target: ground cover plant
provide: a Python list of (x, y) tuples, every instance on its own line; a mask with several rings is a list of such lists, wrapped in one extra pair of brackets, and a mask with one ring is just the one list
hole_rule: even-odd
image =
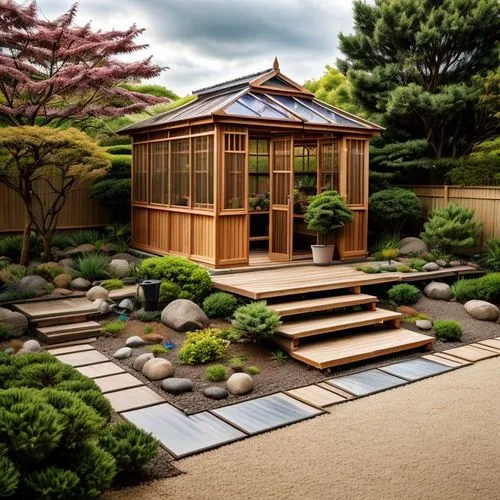
[(485, 265), (488, 270), (500, 272), (500, 239), (488, 239), (486, 243), (486, 252), (483, 259)]
[(435, 334), (438, 339), (446, 341), (460, 340), (463, 333), (463, 330), (459, 322), (452, 320), (435, 320), (433, 324)]
[(227, 370), (225, 366), (221, 364), (215, 364), (206, 368), (206, 380), (213, 382), (219, 382), (227, 378)]
[(216, 292), (207, 297), (203, 302), (203, 311), (211, 318), (224, 318), (232, 316), (238, 305), (238, 300), (234, 295), (224, 292)]
[(112, 321), (108, 322), (103, 325), (102, 326), (101, 330), (104, 335), (108, 335), (115, 336), (117, 335), (126, 328), (126, 323), (125, 321), (115, 320), (117, 321)]
[(398, 284), (391, 287), (388, 292), (389, 299), (393, 302), (398, 305), (410, 305), (415, 304), (418, 300), (420, 296), (420, 290), (415, 286), (404, 283), (402, 284)]
[(178, 357), (181, 362), (188, 364), (206, 363), (217, 360), (223, 357), (226, 352), (230, 342), (221, 337), (222, 330), (215, 328), (208, 328), (206, 329), (187, 333), (185, 342), (179, 352)]
[(242, 332), (242, 336), (247, 340), (257, 343), (272, 336), (281, 323), (279, 314), (269, 308), (265, 301), (251, 303), (240, 307), (235, 311), (233, 323), (234, 327)]
[(108, 270), (109, 258), (104, 254), (95, 252), (85, 254), (77, 258), (75, 268), (78, 275), (92, 282), (100, 279), (107, 278), (111, 275)]
[(452, 286), (452, 290), (455, 297), (458, 301), (463, 302), (475, 299), (495, 302), (496, 303), (500, 303), (500, 272), (488, 274), (479, 278), (471, 279), (461, 279), (454, 282)]
[(105, 280), (100, 283), (100, 285), (108, 291), (120, 289), (124, 287), (125, 286), (123, 282), (120, 279), (114, 278), (106, 280)]

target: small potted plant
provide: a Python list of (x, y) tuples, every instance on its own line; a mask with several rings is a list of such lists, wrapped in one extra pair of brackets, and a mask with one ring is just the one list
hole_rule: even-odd
[(337, 229), (342, 227), (353, 220), (353, 214), (344, 201), (336, 191), (326, 191), (313, 197), (307, 207), (304, 219), (307, 224), (308, 229), (319, 232), (320, 241), (320, 245), (311, 245), (313, 256), (313, 262), (317, 265), (330, 265), (332, 261), (335, 245), (327, 245), (328, 236), (334, 233)]

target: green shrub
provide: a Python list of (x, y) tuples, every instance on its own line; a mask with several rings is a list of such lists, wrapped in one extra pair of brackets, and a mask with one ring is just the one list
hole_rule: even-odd
[(7, 302), (25, 300), (33, 298), (36, 296), (36, 292), (32, 290), (21, 288), (18, 283), (8, 283), (4, 291), (0, 295), (0, 303)]
[(118, 145), (110, 146), (106, 148), (107, 153), (111, 154), (112, 155), (131, 155), (132, 153), (132, 145), (130, 144), (121, 144), (123, 145)]
[(289, 359), (288, 355), (283, 351), (280, 349), (276, 349), (278, 350), (273, 351), (271, 356), (273, 360), (277, 361), (281, 363), (286, 363)]
[(423, 241), (432, 249), (437, 249), (446, 253), (451, 254), (460, 249), (476, 247), (481, 227), (473, 218), (474, 212), (458, 205), (451, 204), (442, 209), (436, 210), (430, 214), (428, 221), (424, 225), (424, 230), (420, 235)]
[(421, 320), (431, 320), (431, 318), (427, 315), (423, 313), (419, 313), (413, 316), (405, 317), (404, 321), (409, 323), (412, 324), (416, 324), (416, 321)]
[(435, 334), (438, 339), (446, 341), (460, 340), (463, 333), (463, 330), (459, 322), (452, 320), (435, 320), (433, 324)]
[(377, 260), (383, 260), (382, 251), (388, 249), (397, 248), (400, 240), (400, 234), (390, 234), (384, 233), (372, 244), (370, 249), (372, 257)]
[(36, 267), (36, 273), (44, 278), (49, 281), (51, 281), (58, 275), (64, 272), (63, 268), (56, 263), (50, 262), (48, 263), (42, 263)]
[(141, 430), (129, 423), (119, 423), (108, 427), (104, 432), (99, 439), (99, 445), (115, 459), (117, 468), (119, 472), (126, 472), (135, 470), (144, 465), (156, 456), (159, 446), (159, 442), (149, 434)]
[(28, 474), (24, 481), (24, 491), (27, 498), (68, 498), (76, 496), (80, 479), (77, 474), (72, 471), (53, 466), (49, 466), (44, 469), (38, 470)]
[(399, 255), (399, 249), (394, 247), (386, 247), (388, 248), (384, 248), (381, 252), (381, 255), (383, 260), (387, 260), (390, 262), (391, 260), (395, 260)]
[(381, 272), (396, 272), (398, 267), (397, 265), (381, 265), (379, 268)]
[(260, 369), (256, 366), (250, 365), (252, 366), (248, 366), (246, 370), (247, 373), (253, 376), (260, 374)]
[(150, 324), (146, 324), (143, 329), (143, 333), (146, 335), (148, 335), (153, 333), (153, 326)]
[(203, 302), (203, 309), (210, 318), (225, 318), (231, 316), (238, 306), (238, 300), (234, 295), (224, 292), (216, 292), (206, 298)]
[(111, 162), (111, 167), (107, 175), (114, 179), (125, 179), (130, 180), (131, 169), (132, 159), (132, 155), (128, 154), (114, 154), (109, 157), (109, 159)]
[[(0, 256), (6, 256), (12, 261), (17, 262), (20, 258), (22, 243), (22, 235), (8, 235), (0, 237)], [(31, 233), (30, 237), (29, 252), (30, 257), (39, 257), (42, 249), (41, 239), (34, 233)]]
[(101, 279), (108, 278), (109, 274), (108, 269), (109, 259), (106, 255), (99, 253), (89, 253), (77, 258), (75, 267), (78, 275), (92, 282)]
[(474, 299), (497, 302), (500, 301), (500, 272), (488, 274), (479, 278), (471, 279), (461, 279), (452, 284), (452, 290), (455, 297), (458, 301), (463, 302)]
[(227, 340), (232, 343), (234, 343), (239, 342), (242, 338), (242, 332), (238, 330), (235, 328), (230, 327), (230, 328), (223, 328), (218, 336), (223, 339)]
[(225, 366), (221, 364), (217, 364), (207, 367), (205, 372), (205, 376), (208, 381), (214, 382), (218, 382), (226, 379), (227, 375), (227, 370)]
[(187, 364), (205, 363), (219, 359), (223, 357), (229, 345), (230, 342), (220, 337), (221, 329), (209, 328), (195, 332), (187, 332), (186, 339), (178, 355), (180, 361)]
[(244, 360), (237, 356), (235, 356), (231, 358), (230, 363), (231, 369), (235, 372), (239, 372), (243, 371), (244, 367)]
[(94, 244), (98, 243), (102, 241), (104, 236), (103, 233), (97, 230), (76, 230), (70, 232), (63, 235), (67, 245), (70, 246), (75, 247), (79, 246), (83, 244)]
[(118, 321), (112, 321), (108, 322), (103, 325), (101, 330), (103, 334), (107, 334), (112, 336), (116, 336), (118, 334), (126, 328), (127, 324), (126, 322), (117, 320)]
[(356, 267), (356, 270), (369, 274), (374, 274), (382, 272), (378, 266), (370, 265), (362, 265)]
[(412, 270), (410, 266), (404, 265), (398, 265), (396, 268), (396, 270), (397, 272), (408, 273)]
[(280, 317), (277, 313), (268, 307), (265, 301), (256, 302), (240, 307), (235, 311), (234, 316), (233, 325), (243, 333), (243, 337), (254, 342), (259, 342), (264, 339), (271, 337), (281, 324)]
[[(117, 213), (125, 215), (129, 212), (131, 192), (131, 182), (130, 178), (120, 178), (118, 179), (107, 179), (94, 182), (91, 188), (91, 198), (103, 205), (116, 209)], [(124, 216), (121, 220), (125, 220)]]
[(0, 341), (7, 340), (11, 338), (12, 332), (12, 326), (6, 323), (0, 322)]
[(369, 199), (369, 219), (378, 230), (389, 228), (393, 233), (400, 233), (406, 223), (410, 224), (418, 221), (421, 216), (421, 205), (418, 198), (413, 191), (400, 188), (391, 188), (385, 190), (379, 191), (371, 195)]
[(488, 239), (486, 243), (486, 253), (483, 260), (486, 268), (492, 271), (500, 271), (500, 239)]
[(212, 286), (212, 282), (208, 271), (200, 266), (184, 258), (180, 257), (164, 256), (166, 257), (155, 257), (144, 260), (138, 268), (138, 278), (150, 278), (164, 280), (174, 283), (180, 287), (182, 292), (180, 298), (185, 298), (193, 301), (197, 303), (201, 303)]
[(147, 322), (159, 321), (161, 317), (161, 312), (157, 311), (148, 311), (140, 310), (135, 313), (134, 318), (142, 322)]
[(100, 285), (108, 291), (120, 289), (124, 287), (125, 286), (123, 282), (119, 279), (115, 278), (113, 278), (101, 282)]
[(416, 270), (417, 271), (422, 271), (423, 268), (427, 262), (426, 260), (419, 258), (414, 258), (410, 260), (409, 267)]
[(10, 497), (14, 495), (18, 486), (20, 473), (16, 468), (14, 463), (6, 456), (0, 455), (0, 490), (2, 497)]
[(149, 348), (149, 350), (153, 355), (155, 358), (160, 356), (169, 352), (169, 349), (160, 344), (155, 344)]
[(166, 305), (175, 300), (179, 298), (185, 298), (180, 296), (183, 296), (181, 287), (175, 283), (165, 280), (161, 282), (160, 288), (159, 303), (163, 305)]
[(420, 296), (420, 290), (415, 286), (404, 283), (402, 284), (398, 284), (393, 286), (389, 289), (388, 294), (390, 300), (398, 305), (410, 305), (415, 304), (418, 300)]

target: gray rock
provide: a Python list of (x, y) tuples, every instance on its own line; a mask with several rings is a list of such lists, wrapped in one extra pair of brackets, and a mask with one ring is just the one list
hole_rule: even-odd
[(65, 249), (62, 253), (62, 255), (66, 258), (81, 254), (93, 252), (97, 250), (97, 247), (94, 245), (89, 243), (85, 243), (76, 247), (68, 249)]
[(424, 289), (424, 294), (428, 297), (432, 299), (439, 300), (443, 300), (447, 301), (451, 299), (453, 294), (451, 288), (448, 284), (440, 282), (435, 282), (433, 281), (427, 285)]
[(430, 272), (439, 270), (440, 268), (438, 264), (434, 262), (430, 262), (426, 264), (422, 267), (423, 271)]
[(71, 258), (66, 258), (59, 260), (58, 263), (61, 266), (66, 269), (70, 269), (75, 268), (76, 264), (74, 260)]
[(118, 260), (125, 260), (130, 263), (135, 263), (136, 259), (135, 257), (128, 253), (118, 253), (113, 256), (113, 259)]
[(147, 378), (152, 381), (164, 379), (173, 375), (174, 369), (172, 365), (168, 360), (161, 358), (154, 358), (147, 361), (144, 365), (142, 369), (142, 374)]
[(226, 399), (229, 395), (229, 393), (226, 389), (216, 386), (212, 386), (205, 388), (203, 391), (203, 395), (209, 398), (216, 400)]
[(132, 353), (132, 349), (129, 347), (123, 347), (115, 352), (113, 356), (116, 359), (125, 359), (130, 357)]
[(100, 286), (94, 286), (88, 290), (86, 294), (86, 296), (90, 301), (94, 301), (97, 299), (101, 299), (105, 300), (108, 298), (109, 292), (109, 291), (104, 288)]
[(142, 371), (143, 367), (146, 362), (150, 360), (154, 357), (152, 353), (143, 353), (138, 356), (134, 359), (132, 367), (133, 369), (138, 371)]
[(54, 278), (52, 282), (55, 287), (58, 288), (68, 289), (70, 286), (72, 279), (71, 275), (66, 273), (63, 273), (58, 275)]
[(42, 348), (39, 342), (33, 339), (32, 339), (25, 341), (22, 348), (23, 352), (35, 353), (43, 351), (42, 350)]
[(36, 296), (40, 296), (46, 294), (46, 287), (48, 283), (43, 277), (36, 275), (32, 275), (30, 276), (26, 276), (21, 279), (19, 283), (19, 288), (23, 291), (28, 291), (32, 292), (36, 294)]
[(131, 275), (132, 269), (131, 264), (127, 260), (114, 258), (109, 265), (109, 269), (112, 276), (117, 278), (126, 277)]
[(161, 320), (163, 324), (178, 331), (187, 331), (200, 329), (208, 327), (210, 323), (210, 320), (200, 307), (193, 302), (185, 299), (176, 299), (166, 306), (161, 315)]
[(70, 284), (70, 288), (74, 290), (81, 291), (87, 291), (91, 286), (91, 282), (83, 278), (79, 277), (72, 280)]
[(464, 304), (464, 308), (469, 315), (476, 319), (486, 321), (496, 321), (500, 316), (500, 311), (498, 307), (486, 301), (480, 300), (470, 300)]
[(192, 391), (194, 387), (194, 383), (190, 379), (184, 378), (179, 378), (171, 377), (173, 378), (168, 378), (162, 381), (161, 385), (163, 389), (171, 394), (178, 395), (187, 392)]
[(14, 354), (15, 352), (14, 348), (10, 347), (7, 348), (2, 351), (6, 354)]
[(435, 261), (437, 265), (443, 268), (447, 267), (447, 265), (448, 265), (446, 261), (442, 259), (438, 259)]
[(18, 312), (14, 312), (4, 308), (0, 308), (0, 323), (7, 323), (10, 327), (10, 334), (12, 338), (21, 336), (24, 332), (28, 330), (28, 319), (22, 314)]
[(102, 299), (95, 299), (97, 300), (93, 301), (94, 304), (97, 308), (99, 313), (103, 315), (108, 314), (111, 310), (111, 306), (106, 300)]
[(133, 311), (134, 309), (134, 304), (132, 300), (130, 299), (124, 299), (119, 303), (118, 307), (122, 309), (127, 309), (125, 310)]
[(251, 376), (245, 373), (233, 373), (229, 378), (226, 383), (228, 391), (232, 394), (239, 395), (246, 394), (252, 391), (253, 387), (253, 380)]
[(401, 240), (398, 245), (399, 251), (401, 256), (410, 255), (420, 255), (428, 252), (428, 248), (425, 242), (418, 238), (414, 237), (408, 237)]
[(433, 324), (432, 323), (430, 320), (417, 320), (416, 323), (416, 325), (419, 329), (424, 330), (430, 330), (433, 328)]
[(131, 347), (140, 347), (145, 345), (147, 343), (141, 337), (137, 336), (133, 336), (126, 339), (126, 346)]
[(450, 267), (458, 267), (462, 265), (463, 264), (459, 261), (457, 260), (453, 260), (449, 262)]

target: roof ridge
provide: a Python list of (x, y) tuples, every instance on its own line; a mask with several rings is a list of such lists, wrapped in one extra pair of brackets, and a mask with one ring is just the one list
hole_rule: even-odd
[(197, 94), (201, 92), (205, 92), (212, 89), (216, 89), (218, 87), (226, 85), (237, 82), (243, 80), (248, 80), (263, 75), (268, 72), (273, 71), (273, 68), (269, 68), (252, 74), (242, 76), (226, 81), (222, 82), (206, 87), (199, 89), (193, 91), (193, 94)]

